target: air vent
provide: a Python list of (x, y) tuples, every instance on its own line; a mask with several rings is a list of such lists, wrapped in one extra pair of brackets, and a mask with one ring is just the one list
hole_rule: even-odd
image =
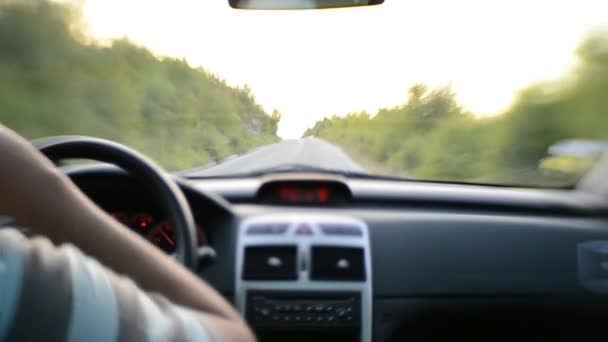
[(366, 281), (366, 276), (364, 258), (364, 252), (362, 248), (336, 247), (317, 246), (312, 248), (311, 279), (316, 280), (354, 281)]
[(245, 247), (244, 264), (242, 279), (247, 280), (297, 280), (297, 246), (255, 246), (255, 247)]
[(353, 236), (362, 236), (363, 234), (361, 229), (357, 226), (350, 225), (346, 224), (327, 224), (325, 223), (320, 225), (322, 230), (324, 234), (329, 235)]

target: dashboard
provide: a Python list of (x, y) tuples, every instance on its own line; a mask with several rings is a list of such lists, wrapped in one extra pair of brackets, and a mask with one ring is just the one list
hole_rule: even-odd
[[(176, 179), (188, 201), (198, 224), (199, 246), (214, 248), (216, 257), (198, 271), (200, 276), (236, 305), (262, 341), (423, 341), (443, 339), (490, 340), (541, 340), (564, 341), (581, 340), (603, 335), (608, 309), (608, 201), (590, 194), (569, 190), (543, 190), (369, 179), (351, 179), (319, 174), (282, 174), (264, 177), (221, 179)], [(105, 210), (163, 250), (171, 254), (174, 236), (163, 212), (137, 181), (119, 170), (103, 168), (72, 169), (68, 174), (80, 188)]]
[[(136, 232), (145, 239), (165, 252), (171, 254), (175, 252), (177, 239), (175, 230), (172, 224), (165, 217), (152, 214), (148, 212), (113, 211), (108, 213), (119, 222)], [(209, 244), (207, 236), (204, 230), (197, 224), (196, 230), (197, 236), (197, 244), (199, 248), (207, 246)]]

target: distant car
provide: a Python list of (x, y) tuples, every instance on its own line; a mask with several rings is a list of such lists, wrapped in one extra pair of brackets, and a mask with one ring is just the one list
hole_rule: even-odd
[(549, 147), (548, 153), (553, 156), (567, 156), (587, 158), (597, 158), (608, 151), (608, 141), (582, 140), (565, 140)]

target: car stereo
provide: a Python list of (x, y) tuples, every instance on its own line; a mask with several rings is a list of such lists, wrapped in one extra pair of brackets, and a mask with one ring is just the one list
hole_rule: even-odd
[(369, 342), (372, 337), (372, 278), (370, 246), (367, 227), (365, 223), (355, 218), (331, 215), (294, 214), (273, 214), (248, 218), (240, 225), (237, 249), (235, 291), (237, 308), (247, 320), (261, 341), (330, 341)]

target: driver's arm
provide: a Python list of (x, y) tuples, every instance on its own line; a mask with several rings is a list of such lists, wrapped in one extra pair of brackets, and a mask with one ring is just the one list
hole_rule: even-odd
[(84, 255), (75, 247), (66, 244), (59, 248), (51, 244), (48, 239), (40, 237), (27, 239), (13, 228), (1, 228), (0, 236), (0, 340), (15, 341), (182, 341), (217, 341), (241, 338), (237, 335), (227, 336), (210, 315), (172, 303), (159, 294), (145, 292), (129, 279), (117, 275), (94, 260)]
[(58, 170), (28, 142), (10, 130), (0, 125), (0, 213), (13, 217), (18, 225), (30, 228), (36, 233), (48, 237), (56, 244), (70, 243), (115, 272), (127, 276), (145, 291), (158, 293), (177, 305), (205, 314), (206, 325), (223, 339), (234, 341), (247, 341), (254, 340), (252, 333), (234, 309), (216, 291), (162, 252), (117, 222), (91, 202), (67, 177)]

